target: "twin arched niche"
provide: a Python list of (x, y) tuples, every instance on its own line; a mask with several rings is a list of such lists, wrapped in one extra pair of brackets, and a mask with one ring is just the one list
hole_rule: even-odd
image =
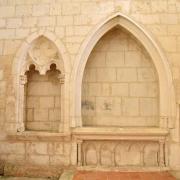
[[(173, 128), (176, 116), (176, 107), (171, 73), (167, 60), (159, 46), (147, 32), (135, 22), (126, 16), (121, 14), (115, 14), (96, 26), (95, 30), (88, 37), (81, 47), (80, 53), (78, 55), (74, 70), (72, 74), (72, 78), (74, 94), (73, 99), (73, 107), (71, 113), (74, 115), (72, 119), (72, 126), (75, 127), (98, 125), (102, 126), (106, 125), (123, 126), (149, 126), (165, 128)], [(120, 117), (125, 116), (125, 120), (121, 121)], [(118, 115), (116, 108), (119, 108)], [(108, 118), (113, 115), (115, 118)], [(147, 83), (144, 87), (143, 83)], [(145, 106), (149, 107), (146, 110)], [(99, 96), (97, 99), (97, 93)]]
[[(48, 32), (38, 32), (29, 37), (19, 50), (13, 64), (14, 84), (16, 91), (16, 131), (22, 131), (26, 130), (31, 131), (62, 132), (68, 131), (69, 126), (67, 121), (68, 117), (68, 113), (63, 112), (66, 107), (68, 110), (68, 105), (66, 101), (68, 94), (68, 87), (67, 83), (69, 75), (68, 64), (69, 60), (64, 47), (58, 39), (52, 34)], [(66, 61), (64, 64), (64, 59)]]

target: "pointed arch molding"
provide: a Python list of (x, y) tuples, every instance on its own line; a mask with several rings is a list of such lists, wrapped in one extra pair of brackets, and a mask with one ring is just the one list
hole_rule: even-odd
[(71, 110), (72, 122), (72, 127), (82, 126), (81, 113), (81, 87), (84, 70), (89, 56), (92, 50), (95, 46), (98, 41), (103, 35), (114, 27), (118, 25), (123, 27), (137, 38), (142, 44), (148, 52), (152, 58), (153, 62), (158, 74), (159, 80), (160, 104), (160, 127), (173, 128), (176, 115), (176, 106), (175, 99), (174, 90), (170, 68), (166, 57), (158, 44), (148, 32), (144, 28), (139, 25), (133, 20), (123, 14), (117, 13), (107, 19), (96, 26), (94, 30), (91, 32), (81, 46), (80, 51), (77, 56), (73, 70), (71, 80), (73, 84), (72, 91), (72, 95), (73, 105)]
[(63, 124), (67, 127), (63, 127), (64, 131), (68, 131), (69, 127), (69, 105), (67, 100), (69, 99), (69, 87), (70, 71), (71, 67), (70, 63), (70, 59), (67, 51), (66, 48), (59, 38), (53, 33), (46, 30), (40, 30), (37, 32), (35, 32), (29, 36), (27, 38), (23, 43), (16, 54), (16, 55), (13, 61), (12, 72), (14, 78), (13, 85), (15, 90), (16, 102), (16, 127), (15, 131), (24, 131), (23, 112), (24, 105), (23, 100), (23, 90), (21, 86), (23, 82), (21, 81), (26, 81), (26, 78), (23, 78), (24, 72), (25, 72), (24, 65), (26, 64), (26, 60), (29, 48), (31, 47), (32, 43), (40, 37), (42, 36), (46, 38), (53, 43), (56, 47), (59, 54), (60, 55), (63, 62), (63, 71), (64, 78), (63, 83), (64, 81), (63, 88), (63, 93), (62, 102), (63, 114), (62, 112)]

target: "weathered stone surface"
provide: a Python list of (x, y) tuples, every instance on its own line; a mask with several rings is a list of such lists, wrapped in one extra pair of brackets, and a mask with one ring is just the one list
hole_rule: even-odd
[(59, 168), (44, 166), (39, 166), (25, 165), (21, 165), (7, 164), (5, 165), (4, 174), (6, 176), (12, 176), (17, 177), (18, 175), (18, 178), (25, 177), (33, 178), (32, 179), (40, 177), (39, 178), (56, 178), (60, 177), (61, 171), (61, 169)]

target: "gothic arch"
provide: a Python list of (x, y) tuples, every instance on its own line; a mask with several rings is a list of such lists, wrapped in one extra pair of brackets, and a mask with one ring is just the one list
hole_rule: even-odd
[(13, 82), (14, 82), (15, 95), (16, 99), (16, 124), (15, 131), (24, 131), (23, 115), (22, 104), (22, 90), (20, 80), (21, 82), (23, 81), (22, 76), (24, 75), (25, 69), (24, 65), (27, 57), (28, 51), (34, 41), (41, 37), (44, 37), (55, 45), (57, 49), (59, 55), (60, 55), (63, 62), (63, 71), (62, 71), (64, 76), (63, 95), (63, 121), (64, 125), (62, 132), (68, 131), (69, 129), (69, 123), (68, 125), (69, 119), (69, 111), (68, 113), (69, 105), (67, 99), (69, 99), (69, 89), (70, 65), (70, 61), (66, 48), (59, 38), (54, 34), (53, 33), (46, 30), (38, 30), (40, 31), (34, 33), (27, 37), (27, 38), (23, 43), (16, 54), (16, 55), (13, 61), (12, 72), (14, 78)]
[(95, 46), (99, 39), (107, 32), (116, 26), (121, 26), (135, 36), (142, 44), (150, 55), (153, 61), (153, 63), (157, 71), (158, 76), (159, 80), (160, 104), (160, 123), (159, 127), (167, 128), (170, 127), (172, 128), (176, 117), (176, 107), (174, 91), (171, 72), (169, 66), (168, 61), (163, 52), (158, 44), (146, 30), (139, 25), (133, 20), (126, 16), (120, 13), (116, 13), (108, 18), (104, 21), (97, 25), (94, 30), (90, 33), (81, 46), (80, 51), (77, 56), (76, 59), (71, 78), (72, 86), (72, 107), (71, 111), (72, 121), (72, 127), (82, 126), (81, 113), (81, 88), (83, 75), (86, 64), (89, 56), (92, 50)]

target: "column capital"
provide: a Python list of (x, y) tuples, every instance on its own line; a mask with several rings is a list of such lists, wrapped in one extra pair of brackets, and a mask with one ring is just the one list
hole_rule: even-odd
[(60, 83), (60, 84), (64, 84), (65, 80), (65, 75), (63, 74), (59, 74), (58, 78)]
[(27, 76), (25, 75), (20, 75), (20, 83), (21, 85), (25, 85), (27, 82)]

